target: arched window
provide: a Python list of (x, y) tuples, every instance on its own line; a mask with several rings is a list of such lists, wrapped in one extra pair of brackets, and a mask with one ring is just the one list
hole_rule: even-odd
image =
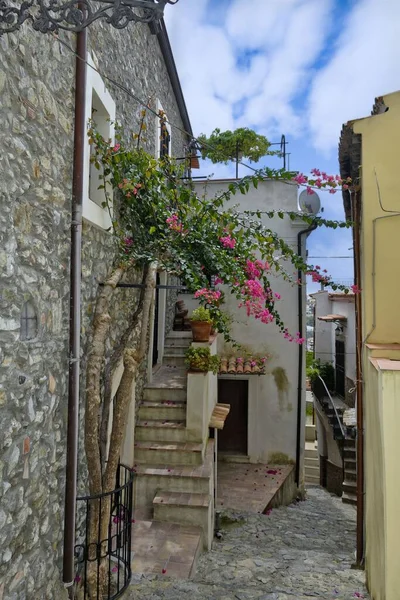
[(22, 307), (20, 323), (20, 340), (28, 340), (33, 339), (37, 336), (38, 330), (38, 321), (36, 311), (34, 306), (31, 301), (27, 301)]

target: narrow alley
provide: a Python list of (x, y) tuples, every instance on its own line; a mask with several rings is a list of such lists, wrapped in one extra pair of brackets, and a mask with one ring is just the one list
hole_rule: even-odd
[(270, 511), (268, 515), (226, 512), (223, 524), (223, 538), (219, 541), (215, 540), (212, 551), (201, 556), (195, 576), (192, 580), (174, 580), (168, 577), (168, 573), (157, 575), (134, 575), (132, 586), (126, 596), (127, 600), (283, 600), (307, 600), (314, 598), (329, 600), (350, 600), (354, 598), (370, 598), (364, 587), (365, 572), (351, 569), (354, 558), (356, 513), (353, 507), (345, 504), (319, 487), (313, 487), (308, 490), (306, 501)]

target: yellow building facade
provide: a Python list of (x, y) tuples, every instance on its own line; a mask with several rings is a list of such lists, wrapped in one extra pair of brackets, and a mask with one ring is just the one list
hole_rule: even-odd
[(400, 91), (377, 99), (370, 117), (349, 122), (343, 129), (339, 149), (342, 176), (351, 176), (358, 192), (344, 197), (346, 216), (354, 221), (359, 234), (359, 244), (355, 243), (354, 251), (359, 256), (358, 283), (362, 290), (358, 319), (362, 364), (362, 387), (364, 411), (364, 479), (365, 501), (364, 529), (365, 535), (365, 560), (367, 584), (373, 600), (400, 600), (400, 320), (399, 300), (400, 296)]

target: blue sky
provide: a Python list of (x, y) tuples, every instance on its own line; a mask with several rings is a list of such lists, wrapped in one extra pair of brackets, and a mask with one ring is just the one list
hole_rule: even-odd
[[(352, 119), (369, 116), (375, 97), (400, 89), (400, 0), (181, 0), (175, 6), (166, 8), (166, 22), (195, 135), (211, 132), (214, 128), (229, 129), (244, 126), (252, 128), (276, 143), (285, 134), (290, 154), (290, 168), (307, 173), (315, 167), (333, 174), (338, 173), (337, 148), (342, 124)], [(308, 239), (309, 256), (350, 256), (352, 243), (350, 231), (317, 230)], [(309, 259), (327, 270), (337, 280), (349, 282), (352, 277), (352, 259)], [(343, 219), (343, 211), (341, 194), (321, 193), (325, 218)], [(203, 165), (203, 173), (226, 177), (234, 173), (229, 167)], [(274, 161), (257, 164), (275, 166)], [(241, 167), (240, 176), (248, 171)]]

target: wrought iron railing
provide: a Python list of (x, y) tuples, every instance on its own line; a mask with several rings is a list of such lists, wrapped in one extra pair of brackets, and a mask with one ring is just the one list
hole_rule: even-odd
[[(133, 486), (134, 472), (126, 466), (120, 464), (117, 471), (116, 482), (116, 487), (113, 491), (102, 494), (77, 497), (77, 514), (82, 525), (77, 535), (82, 541), (75, 546), (75, 551), (77, 570), (76, 581), (83, 594), (79, 596), (83, 600), (95, 598), (99, 600), (117, 600), (128, 586), (131, 578), (131, 533), (133, 510)], [(102, 525), (106, 519), (107, 532), (104, 538)]]

